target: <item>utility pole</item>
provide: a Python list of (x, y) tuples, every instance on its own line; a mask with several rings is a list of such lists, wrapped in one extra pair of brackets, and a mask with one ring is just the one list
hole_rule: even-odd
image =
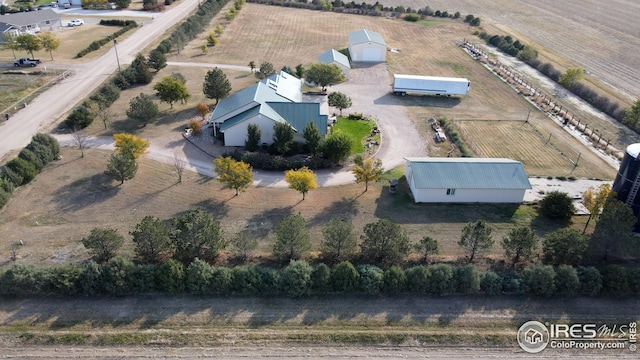
[(118, 70), (120, 73), (121, 69), (118, 55), (117, 48), (117, 39), (114, 39), (114, 46), (117, 62), (118, 66)]

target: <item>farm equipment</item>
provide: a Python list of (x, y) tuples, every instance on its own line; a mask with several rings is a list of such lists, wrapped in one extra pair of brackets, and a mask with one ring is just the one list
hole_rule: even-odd
[(34, 67), (41, 63), (42, 62), (38, 59), (22, 58), (14, 61), (13, 65), (16, 67)]

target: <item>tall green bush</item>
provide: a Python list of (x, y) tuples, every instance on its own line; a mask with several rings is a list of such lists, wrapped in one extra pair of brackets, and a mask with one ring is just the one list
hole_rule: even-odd
[(427, 267), (421, 265), (410, 268), (406, 271), (407, 281), (408, 290), (415, 294), (423, 294), (427, 293), (429, 289), (429, 285), (431, 277), (431, 273)]
[(346, 293), (355, 291), (358, 287), (359, 275), (357, 271), (353, 265), (349, 261), (344, 261), (335, 266), (331, 273), (331, 281), (332, 287), (334, 291)]
[(456, 285), (458, 293), (467, 294), (477, 294), (480, 290), (480, 285), (481, 279), (480, 274), (476, 267), (472, 264), (468, 264), (467, 266), (461, 267), (456, 268), (454, 272), (454, 281)]
[(197, 295), (205, 295), (211, 292), (211, 281), (213, 274), (213, 268), (206, 262), (197, 258), (191, 262), (187, 268), (186, 275), (186, 282), (188, 291)]
[(395, 265), (384, 271), (383, 280), (383, 291), (387, 294), (399, 294), (403, 293), (406, 289), (407, 282), (407, 278), (405, 272), (399, 267)]
[(431, 278), (428, 289), (429, 293), (438, 295), (442, 295), (452, 293), (455, 289), (455, 285), (453, 277), (453, 269), (451, 265), (447, 264), (435, 264), (428, 268), (431, 275)]
[(500, 295), (502, 292), (502, 281), (501, 277), (491, 270), (487, 270), (482, 276), (480, 283), (480, 288), (483, 293), (487, 295)]
[(282, 287), (287, 295), (296, 298), (304, 297), (309, 295), (311, 291), (312, 285), (311, 274), (312, 276), (313, 269), (305, 260), (292, 260), (288, 266), (282, 271)]
[(182, 263), (171, 258), (159, 267), (156, 276), (156, 282), (158, 289), (172, 295), (182, 293), (185, 289), (185, 269)]
[(547, 297), (553, 295), (555, 291), (555, 279), (556, 275), (552, 266), (548, 265), (534, 265), (527, 267), (524, 271), (524, 281), (528, 288), (528, 292), (533, 295), (541, 296), (545, 296)]
[(384, 282), (384, 274), (383, 270), (378, 267), (374, 265), (360, 265), (356, 268), (359, 275), (359, 289), (365, 293), (371, 295), (379, 294), (382, 289)]

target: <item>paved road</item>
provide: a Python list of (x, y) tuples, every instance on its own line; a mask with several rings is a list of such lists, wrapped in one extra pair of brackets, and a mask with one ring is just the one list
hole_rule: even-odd
[[(0, 125), (0, 162), (4, 160), (8, 152), (24, 147), (35, 133), (47, 130), (57, 123), (80, 101), (89, 93), (93, 91), (117, 69), (116, 56), (113, 48), (109, 52), (94, 61), (77, 66), (75, 74), (45, 92), (16, 114), (6, 122)], [(183, 0), (172, 6), (170, 10), (159, 14), (155, 14), (154, 20), (118, 44), (117, 48), (121, 63), (130, 63), (137, 52), (149, 45), (152, 41), (162, 35), (165, 31), (185, 17), (197, 6), (198, 0)]]

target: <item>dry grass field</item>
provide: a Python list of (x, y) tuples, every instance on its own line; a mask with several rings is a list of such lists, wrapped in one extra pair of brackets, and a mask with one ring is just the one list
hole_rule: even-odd
[[(368, 192), (363, 193), (364, 185), (360, 184), (323, 188), (311, 191), (303, 202), (300, 194), (291, 189), (262, 187), (252, 188), (235, 198), (233, 190), (223, 190), (218, 182), (208, 177), (187, 172), (182, 184), (178, 184), (170, 166), (142, 158), (137, 176), (120, 187), (103, 174), (109, 151), (87, 149), (83, 159), (77, 149), (63, 148), (63, 159), (52, 164), (31, 183), (17, 190), (12, 200), (0, 211), (0, 265), (9, 266), (10, 245), (21, 240), (26, 244), (18, 249), (19, 262), (50, 265), (61, 262), (74, 262), (89, 258), (79, 240), (96, 227), (116, 229), (129, 240), (128, 232), (147, 214), (166, 220), (196, 208), (208, 211), (220, 221), (228, 236), (246, 228), (260, 240), (259, 252), (268, 255), (272, 244), (271, 229), (282, 217), (297, 212), (307, 219), (312, 236), (313, 250), (317, 252), (321, 239), (321, 227), (335, 216), (352, 220), (357, 232), (361, 234), (364, 224), (386, 218), (401, 224), (414, 242), (427, 235), (438, 239), (445, 259), (451, 260), (462, 255), (456, 243), (465, 224), (483, 218), (493, 225), (495, 238), (500, 240), (515, 224), (531, 224), (540, 235), (557, 228), (560, 224), (549, 223), (535, 217), (535, 210), (528, 206), (500, 205), (490, 204), (464, 205), (414, 204), (410, 201), (407, 188), (403, 184), (397, 194), (389, 194), (386, 182), (370, 184)], [(128, 240), (122, 254), (131, 254), (132, 243)], [(490, 253), (499, 257), (503, 251), (496, 245)]]

